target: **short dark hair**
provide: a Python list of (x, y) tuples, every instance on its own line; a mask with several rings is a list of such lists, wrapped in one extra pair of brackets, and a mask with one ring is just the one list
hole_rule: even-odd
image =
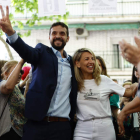
[(67, 32), (67, 36), (69, 36), (69, 32), (68, 27), (65, 23), (61, 22), (56, 22), (52, 24), (49, 31), (49, 36), (51, 33), (51, 29), (56, 26), (61, 26), (65, 28), (66, 28)]

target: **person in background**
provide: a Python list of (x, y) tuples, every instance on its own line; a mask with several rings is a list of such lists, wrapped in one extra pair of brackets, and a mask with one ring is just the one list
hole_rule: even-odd
[(119, 94), (120, 96), (124, 96), (131, 97), (134, 91), (135, 91), (136, 85), (132, 85), (130, 89), (126, 89), (112, 81), (111, 79), (104, 75), (101, 75), (99, 66), (96, 60), (96, 58), (94, 54), (90, 49), (86, 48), (81, 48), (76, 51), (73, 56), (73, 60), (76, 79), (78, 84), (77, 108), (77, 119), (78, 119), (75, 130), (74, 135), (74, 140), (114, 140), (116, 139), (115, 134), (113, 123), (112, 123), (110, 103), (109, 100), (109, 96), (112, 92), (115, 93)]
[[(110, 100), (111, 110), (113, 118), (113, 124), (115, 129), (116, 139), (117, 140), (119, 140), (118, 133), (119, 133), (118, 129), (117, 120), (117, 116), (120, 112), (120, 109), (119, 102), (120, 104), (119, 99), (119, 95), (115, 94), (112, 94), (112, 96), (110, 96)], [(105, 62), (103, 58), (99, 56), (96, 56), (96, 59), (100, 68), (101, 72), (101, 74), (106, 76), (109, 77), (111, 77), (107, 74), (107, 70)], [(118, 81), (116, 79), (112, 80), (118, 84)]]
[(0, 60), (0, 83), (2, 81), (2, 77), (1, 74), (2, 74), (1, 70), (3, 66), (7, 61), (8, 60)]
[(107, 74), (107, 70), (106, 65), (104, 59), (100, 56), (96, 56), (96, 59), (100, 68), (102, 76), (103, 75), (107, 75), (105, 76), (111, 77)]
[[(140, 112), (133, 113), (133, 117), (132, 115), (133, 119), (133, 131), (132, 132), (133, 140), (140, 140)], [(132, 77), (132, 83), (138, 83), (140, 77), (138, 73), (137, 67), (135, 66), (133, 66)], [(137, 94), (134, 96), (137, 97)]]
[[(3, 81), (0, 82), (0, 111), (1, 113), (3, 109), (5, 105), (7, 105), (6, 106), (0, 121), (0, 140), (10, 140), (11, 138), (15, 140), (21, 140), (21, 138), (23, 134), (23, 125), (25, 124), (26, 120), (26, 119), (24, 116), (25, 103), (25, 99), (24, 97), (16, 85), (17, 84), (18, 84), (20, 80), (22, 75), (21, 73), (21, 69), (24, 63), (24, 62), (23, 58), (20, 62), (14, 61), (14, 60), (6, 62), (2, 68), (2, 71)], [(6, 102), (8, 99), (8, 103)]]
[[(128, 114), (126, 119), (125, 119), (123, 123), (124, 125), (125, 130), (125, 134), (121, 136), (123, 137), (120, 138), (120, 140), (130, 140), (132, 135), (132, 123), (133, 119), (132, 118), (132, 114)], [(125, 107), (123, 106), (126, 106), (131, 100), (132, 102), (132, 97), (122, 97), (121, 100), (120, 104), (121, 110)], [(129, 89), (132, 84), (131, 82), (124, 82), (122, 86), (127, 89), (128, 87)]]
[[(110, 102), (112, 114), (114, 127), (115, 128), (116, 140), (120, 140), (120, 137), (118, 135), (119, 133), (117, 121), (117, 116), (120, 112), (120, 99), (119, 95), (115, 94), (114, 93), (111, 97), (110, 95)], [(112, 79), (114, 82), (118, 84), (118, 83), (117, 79)]]

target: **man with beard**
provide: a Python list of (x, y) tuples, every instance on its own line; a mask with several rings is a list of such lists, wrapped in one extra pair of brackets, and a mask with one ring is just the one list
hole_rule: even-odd
[(73, 65), (71, 56), (70, 56), (64, 51), (64, 47), (69, 40), (69, 33), (67, 25), (61, 22), (56, 22), (50, 27), (49, 38), (52, 47), (49, 47), (42, 44), (41, 43), (37, 44), (35, 48), (33, 48), (26, 44), (16, 33), (13, 29), (10, 22), (9, 17), (9, 9), (7, 5), (6, 10), (6, 16), (4, 13), (2, 6), (0, 6), (1, 11), (2, 15), (2, 18), (0, 22), (0, 28), (6, 33), (7, 37), (7, 43), (27, 62), (32, 64), (32, 80), (29, 87), (26, 97), (25, 112), (25, 116), (28, 120), (24, 127), (24, 132), (22, 140), (70, 140), (72, 132), (71, 131), (72, 126), (71, 125), (73, 121), (76, 107), (77, 87), (76, 78), (75, 80)]

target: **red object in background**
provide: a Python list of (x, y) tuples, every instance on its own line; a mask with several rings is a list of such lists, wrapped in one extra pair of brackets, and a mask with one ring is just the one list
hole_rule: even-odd
[(25, 72), (24, 73), (21, 78), (23, 81), (29, 73), (29, 72), (31, 68), (30, 66), (25, 66), (21, 69)]

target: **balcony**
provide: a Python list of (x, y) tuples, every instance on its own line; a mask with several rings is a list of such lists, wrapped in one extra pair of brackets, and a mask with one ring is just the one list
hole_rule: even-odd
[[(117, 3), (117, 12), (111, 13), (101, 13), (103, 14), (97, 13), (89, 14), (88, 11), (88, 0), (68, 0), (66, 4), (66, 8), (68, 12), (69, 10), (69, 18), (91, 18), (93, 19), (98, 18), (115, 17), (113, 18), (126, 17), (134, 17), (132, 18), (139, 17), (140, 15), (140, 1), (138, 0), (118, 0)], [(15, 14), (14, 6), (11, 9), (10, 7), (10, 12), (14, 14), (15, 19), (27, 19), (31, 17), (32, 13), (27, 13), (25, 8), (24, 14)]]
[(78, 3), (78, 1), (74, 3), (75, 2), (68, 2), (67, 5), (67, 9), (70, 13), (70, 17), (108, 17), (115, 16), (117, 17), (122, 16), (120, 17), (127, 16), (139, 16), (140, 14), (140, 1), (136, 0), (117, 0), (117, 12), (115, 13), (116, 12), (108, 13), (96, 14), (92, 13), (94, 14), (89, 14), (88, 11), (88, 1), (86, 0), (82, 0), (84, 1), (79, 1)]
[(108, 70), (111, 71), (128, 71), (132, 70), (133, 66), (133, 65), (125, 60), (121, 55), (119, 51), (100, 51), (96, 52), (98, 51), (93, 51), (96, 56), (101, 56), (104, 60), (106, 64)]

